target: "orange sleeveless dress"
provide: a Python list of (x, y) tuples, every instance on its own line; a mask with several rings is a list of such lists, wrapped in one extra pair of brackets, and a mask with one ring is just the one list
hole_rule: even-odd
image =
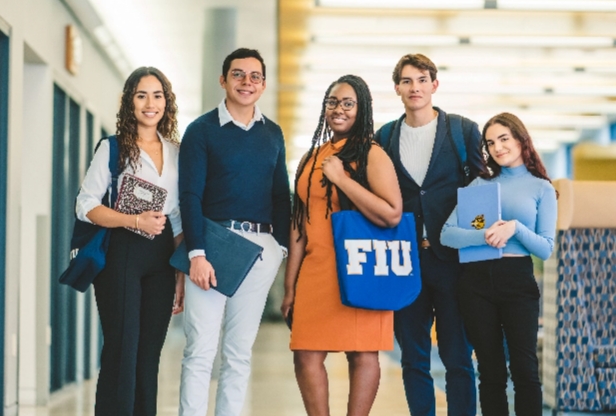
[[(336, 267), (331, 220), (326, 214), (327, 203), (326, 188), (322, 187), (320, 182), (323, 176), (321, 167), (323, 159), (338, 152), (346, 140), (342, 140), (335, 143), (328, 142), (321, 146), (317, 159), (311, 183), (309, 204), (310, 222), (306, 222), (304, 233), (307, 237), (306, 254), (300, 269), (296, 285), (293, 321), (290, 346), (292, 350), (336, 351), (373, 351), (393, 349), (393, 311), (375, 311), (344, 306), (341, 302)], [(307, 199), (307, 188), (313, 157), (308, 162), (298, 182), (297, 194), (305, 204)], [(341, 210), (335, 187), (332, 191), (332, 208), (334, 212)]]

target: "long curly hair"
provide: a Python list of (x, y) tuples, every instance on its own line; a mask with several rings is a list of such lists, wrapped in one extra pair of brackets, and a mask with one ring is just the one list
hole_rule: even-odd
[[(302, 227), (304, 216), (309, 223), (310, 219), (309, 203), (310, 199), (310, 191), (317, 158), (321, 145), (330, 141), (333, 136), (332, 130), (327, 123), (325, 117), (326, 107), (325, 103), (335, 85), (346, 83), (353, 88), (357, 96), (357, 116), (344, 145), (336, 155), (343, 162), (344, 170), (350, 173), (350, 177), (368, 189), (367, 168), (368, 154), (372, 145), (374, 134), (372, 99), (370, 91), (364, 80), (358, 76), (352, 75), (344, 75), (335, 81), (327, 88), (323, 100), (318, 124), (313, 136), (311, 146), (298, 167), (295, 179), (295, 189), (292, 220), (293, 227), (299, 230), (300, 238), (303, 232)], [(310, 174), (308, 179), (306, 204), (304, 204), (298, 196), (298, 181), (305, 168), (310, 162)], [(333, 184), (325, 178), (320, 185), (326, 187), (327, 204), (326, 217), (332, 210), (332, 203), (331, 199)]]
[(175, 95), (172, 90), (172, 85), (165, 75), (155, 67), (140, 67), (131, 73), (125, 82), (121, 99), (121, 105), (116, 117), (116, 136), (119, 147), (119, 167), (122, 172), (127, 166), (127, 162), (136, 171), (140, 166), (140, 150), (137, 144), (138, 137), (138, 123), (134, 113), (135, 109), (133, 99), (139, 83), (143, 77), (153, 75), (161, 82), (166, 103), (163, 116), (158, 124), (157, 129), (164, 139), (179, 146), (179, 135), (177, 127), (177, 114), (178, 110)]
[(484, 156), (484, 170), (478, 175), (483, 178), (487, 179), (498, 176), (501, 172), (502, 168), (492, 157), (488, 150), (486, 135), (488, 128), (495, 124), (499, 124), (510, 129), (513, 138), (519, 142), (521, 146), (521, 153), (524, 164), (530, 173), (534, 176), (546, 180), (551, 183), (551, 181), (537, 151), (535, 149), (529, 133), (525, 126), (519, 118), (513, 114), (504, 112), (492, 117), (485, 125), (482, 132), (482, 136), (481, 145)]

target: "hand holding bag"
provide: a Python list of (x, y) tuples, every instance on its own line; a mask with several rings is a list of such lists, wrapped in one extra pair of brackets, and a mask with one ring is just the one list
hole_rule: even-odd
[[(345, 209), (331, 214), (338, 278), (342, 303), (347, 306), (376, 310), (398, 310), (411, 304), (421, 292), (421, 278), (414, 216), (413, 213), (403, 213), (400, 223), (394, 228), (383, 228), (373, 224), (359, 212)], [(342, 207), (347, 197), (339, 189), (338, 191)]]
[[(70, 262), (68, 267), (59, 278), (59, 283), (68, 285), (81, 292), (85, 292), (98, 274), (103, 270), (110, 237), (110, 229), (76, 219), (71, 240)], [(110, 136), (108, 139), (110, 148), (109, 167), (112, 178), (110, 191), (103, 197), (102, 204), (108, 207), (113, 207), (117, 198), (118, 163), (119, 155), (118, 145), (115, 136)]]
[[(216, 222), (204, 217), (204, 225), (205, 245), (204, 250), (208, 259), (215, 271), (218, 285), (212, 288), (228, 297), (232, 297), (244, 280), (263, 251), (262, 247), (228, 229)], [(186, 243), (184, 239), (177, 248), (169, 262), (171, 266), (187, 275), (190, 271), (190, 262)]]

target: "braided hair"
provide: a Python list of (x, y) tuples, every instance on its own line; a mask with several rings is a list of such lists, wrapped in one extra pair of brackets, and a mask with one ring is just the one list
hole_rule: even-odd
[[(330, 127), (325, 120), (326, 102), (334, 86), (345, 83), (352, 87), (357, 96), (357, 113), (355, 121), (348, 134), (346, 142), (336, 155), (342, 162), (345, 171), (349, 173), (351, 178), (366, 188), (369, 188), (367, 176), (367, 170), (368, 154), (372, 145), (374, 131), (371, 93), (365, 81), (357, 75), (344, 75), (332, 83), (325, 92), (318, 124), (313, 136), (311, 146), (298, 167), (295, 179), (295, 191), (293, 205), (292, 226), (299, 230), (300, 239), (303, 233), (302, 224), (305, 217), (309, 223), (310, 219), (309, 204), (313, 175), (320, 146), (330, 141), (333, 135)], [(307, 195), (305, 205), (300, 199), (297, 192), (299, 177), (310, 162), (310, 174), (308, 178)], [(332, 203), (331, 199), (333, 183), (324, 177), (320, 185), (326, 187), (327, 206), (326, 217), (332, 210)]]

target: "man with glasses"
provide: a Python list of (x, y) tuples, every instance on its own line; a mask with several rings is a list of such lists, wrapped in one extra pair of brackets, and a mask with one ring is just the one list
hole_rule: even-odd
[[(456, 296), (456, 284), (461, 274), (457, 251), (439, 244), (441, 229), (457, 203), (457, 188), (463, 186), (481, 171), (482, 163), (479, 143), (481, 139), (477, 124), (465, 118), (447, 113), (432, 105), (432, 97), (439, 85), (436, 65), (422, 54), (408, 54), (400, 59), (393, 71), (395, 90), (404, 105), (405, 112), (398, 120), (390, 122), (375, 133), (375, 140), (382, 144), (394, 162), (402, 194), (404, 212), (414, 212), (420, 249), (420, 264), (422, 280), (422, 290), (415, 302), (394, 314), (394, 332), (402, 351), (401, 361), (407, 402), (412, 416), (435, 416), (435, 399), (434, 384), (430, 372), (431, 342), (431, 328), (435, 321), (439, 355), (446, 369), (447, 415), (452, 416), (474, 416), (476, 412), (476, 395), (474, 371), (471, 358), (471, 346), (467, 340)], [(465, 148), (467, 156), (465, 162), (459, 148)], [(460, 129), (452, 129), (456, 122)]]
[[(209, 388), (213, 364), (222, 332), (221, 352), (222, 362), (216, 398), (216, 416), (238, 416), (241, 412), (245, 398), (250, 371), (251, 353), (269, 291), (287, 248), (290, 222), (290, 193), (283, 135), (280, 127), (262, 114), (256, 104), (266, 86), (265, 65), (258, 51), (242, 48), (229, 54), (224, 61), (219, 82), (227, 94), (217, 108), (201, 116), (189, 125), (181, 143), (179, 168), (180, 206), (185, 237), (190, 259), (190, 275), (186, 282), (184, 327), (187, 340), (183, 359), (180, 398), (180, 416), (203, 416), (207, 413)], [(216, 271), (208, 261), (204, 249), (203, 216), (219, 222), (262, 247), (263, 252), (235, 294), (228, 298), (212, 289), (216, 284)]]

